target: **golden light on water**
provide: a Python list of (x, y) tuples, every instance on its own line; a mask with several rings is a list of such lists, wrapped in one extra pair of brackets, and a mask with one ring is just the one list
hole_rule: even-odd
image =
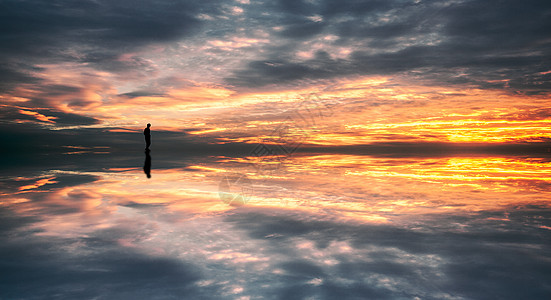
[[(182, 214), (192, 218), (199, 218), (214, 214), (220, 214), (237, 208), (226, 204), (219, 198), (220, 182), (225, 174), (239, 174), (251, 181), (251, 194), (245, 205), (248, 207), (290, 209), (362, 222), (391, 223), (413, 218), (417, 215), (451, 213), (459, 215), (480, 211), (508, 209), (520, 205), (539, 205), (550, 206), (551, 192), (548, 188), (551, 180), (551, 160), (538, 158), (494, 157), (393, 158), (379, 158), (362, 155), (320, 155), (312, 156), (300, 155), (277, 161), (267, 161), (248, 159), (221, 157), (208, 163), (175, 169), (153, 170), (152, 175), (154, 180), (147, 179), (141, 169), (113, 169), (109, 172), (74, 173), (62, 171), (52, 171), (31, 183), (23, 185), (11, 194), (5, 194), (4, 205), (21, 203), (18, 210), (22, 215), (39, 211), (53, 205), (69, 208), (78, 205), (80, 214), (85, 214), (91, 223), (95, 217), (104, 217), (115, 214), (116, 207), (122, 205), (153, 205), (164, 209), (168, 213)], [(86, 184), (57, 190), (43, 202), (37, 203), (24, 199), (59, 181), (58, 176), (67, 174), (97, 176), (99, 180)], [(75, 197), (87, 199), (79, 204), (70, 199)], [(57, 225), (57, 219), (47, 226), (52, 231)], [(61, 227), (71, 226), (65, 220)], [(77, 217), (74, 222), (81, 223)]]

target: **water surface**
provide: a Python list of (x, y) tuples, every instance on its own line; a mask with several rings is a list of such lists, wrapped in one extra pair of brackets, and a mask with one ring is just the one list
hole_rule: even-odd
[(241, 157), (217, 155), (187, 156), (173, 153), (139, 152), (117, 154), (96, 150), (86, 152), (72, 151), (12, 168), (2, 175), (0, 215), (1, 298), (172, 299), (327, 299), (331, 298), (394, 299), (542, 299), (551, 296), (551, 161), (545, 157), (472, 155), (428, 157), (402, 157), (330, 154), (299, 154), (289, 157)]

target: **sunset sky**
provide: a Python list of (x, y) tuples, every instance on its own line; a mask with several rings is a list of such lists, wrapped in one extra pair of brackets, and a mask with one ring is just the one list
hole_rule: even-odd
[[(51, 141), (66, 133), (74, 137), (70, 146), (86, 146), (86, 141), (76, 137), (82, 132), (100, 134), (109, 141), (109, 134), (141, 131), (149, 121), (155, 131), (177, 132), (182, 139), (211, 143), (255, 143), (270, 136), (278, 126), (293, 124), (286, 134), (297, 137), (306, 144), (331, 146), (399, 142), (507, 143), (549, 142), (551, 115), (549, 99), (551, 73), (550, 6), (546, 1), (356, 1), (352, 0), (270, 1), (243, 0), (229, 1), (1, 1), (0, 6), (0, 109), (2, 135), (14, 142), (46, 135)], [(297, 126), (297, 119), (306, 116), (312, 121)]]
[[(551, 299), (551, 2), (547, 0), (225, 0), (0, 0), (0, 269), (0, 298), (5, 299), (418, 299)], [(151, 122), (152, 146), (144, 151), (143, 128)]]

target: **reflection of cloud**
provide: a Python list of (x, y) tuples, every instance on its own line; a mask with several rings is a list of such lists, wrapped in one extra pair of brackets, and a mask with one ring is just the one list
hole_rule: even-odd
[[(474, 298), (483, 298), (490, 295), (499, 295), (503, 298), (512, 299), (531, 293), (537, 298), (546, 295), (545, 283), (548, 278), (543, 268), (537, 267), (541, 262), (539, 247), (548, 248), (549, 244), (540, 238), (537, 229), (525, 232), (523, 218), (538, 219), (542, 211), (535, 212), (524, 208), (512, 222), (483, 220), (484, 213), (474, 216), (464, 217), (442, 216), (422, 221), (422, 228), (410, 229), (392, 225), (379, 226), (367, 225), (355, 225), (321, 220), (314, 216), (290, 214), (285, 212), (250, 211), (245, 214), (233, 214), (228, 217), (229, 222), (247, 231), (252, 239), (267, 241), (266, 251), (274, 258), (282, 259), (281, 263), (272, 260), (282, 283), (275, 293), (282, 295), (294, 292), (306, 297), (328, 298), (337, 297), (365, 297), (365, 293), (379, 299), (416, 296), (428, 299), (435, 299), (459, 297)], [(440, 227), (459, 223), (463, 225), (460, 231), (450, 227)], [(529, 250), (519, 244), (538, 244)], [(521, 229), (526, 235), (522, 238), (516, 234)], [(307, 241), (313, 247), (301, 247)], [(312, 288), (313, 281), (320, 288)], [(264, 239), (268, 236), (277, 236), (277, 238)], [(512, 243), (519, 246), (508, 247)]]
[(48, 177), (50, 178), (41, 179), (37, 180), (34, 184), (27, 185), (19, 187), (19, 190), (22, 191), (26, 190), (35, 189), (47, 184), (53, 184), (58, 182), (54, 180), (57, 178), (55, 177)]
[[(285, 161), (275, 177), (258, 177), (246, 172), (258, 189), (245, 207), (233, 208), (221, 203), (217, 194), (221, 171), (243, 171), (242, 161), (220, 156), (220, 163), (206, 158), (176, 163), (189, 164), (189, 168), (175, 167), (174, 157), (156, 159), (162, 167), (156, 168), (155, 178), (148, 180), (142, 173), (143, 154), (140, 147), (133, 169), (112, 166), (110, 171), (54, 171), (36, 176), (16, 176), (8, 186), (2, 185), (3, 207), (0, 211), (1, 220), (0, 253), (11, 264), (0, 266), (20, 281), (0, 276), (1, 292), (30, 297), (37, 292), (79, 297), (134, 298), (139, 294), (209, 299), (214, 294), (226, 297), (273, 297), (358, 298), (367, 295), (380, 299), (411, 298), (437, 299), (448, 298), (482, 298), (497, 294), (505, 298), (519, 298), (529, 289), (535, 298), (542, 298), (548, 278), (546, 261), (541, 259), (547, 249), (551, 225), (546, 186), (536, 187), (549, 162), (543, 159), (481, 158), (397, 158), (350, 155), (298, 155)], [(442, 178), (445, 174), (479, 174), (487, 177), (473, 182), (458, 177)], [(18, 187), (55, 177), (56, 182), (20, 192)], [(524, 176), (524, 180), (491, 180), (506, 174)], [(277, 202), (279, 195), (301, 203), (296, 205)], [(80, 295), (69, 287), (79, 286)], [(359, 173), (347, 175), (347, 170)]]
[[(81, 174), (68, 172), (52, 171), (45, 172), (39, 168), (40, 176), (31, 171), (29, 174), (22, 173), (16, 174), (9, 174), (12, 176), (5, 176), (0, 187), (2, 187), (0, 193), (4, 193), (5, 195), (14, 194), (31, 195), (34, 193), (40, 194), (45, 191), (52, 191), (66, 187), (77, 186), (84, 183), (93, 182), (99, 179), (99, 177), (88, 174)], [(21, 177), (21, 175), (29, 175), (29, 177)]]
[(528, 196), (524, 197), (514, 197), (509, 195), (547, 195), (549, 188), (548, 168), (549, 160), (541, 158), (485, 157), (480, 154), (473, 156), (454, 157), (422, 155), (389, 156), (388, 150), (379, 157), (367, 155), (309, 155), (301, 154), (285, 159), (276, 171), (269, 174), (258, 172), (250, 164), (263, 164), (250, 158), (225, 158), (219, 161), (235, 172), (246, 172), (253, 182), (254, 194), (247, 206), (288, 208), (297, 210), (325, 212), (336, 217), (371, 223), (393, 222), (403, 217), (431, 213), (445, 213), (500, 209), (503, 207), (521, 203), (539, 203)]
[[(0, 276), (1, 296), (11, 298), (30, 298), (38, 296), (56, 295), (66, 298), (140, 298), (144, 297), (151, 298), (166, 295), (185, 297), (201, 293), (191, 285), (201, 277), (197, 268), (191, 264), (173, 258), (152, 256), (141, 253), (131, 248), (119, 247), (106, 240), (102, 240), (94, 234), (84, 239), (66, 239), (59, 237), (37, 237), (19, 227), (15, 228), (26, 238), (11, 239), (1, 238), (0, 253), (4, 259), (10, 263), (0, 263), (2, 271)], [(124, 237), (124, 232), (119, 231), (116, 236), (120, 239)], [(2, 218), (4, 224), (9, 223), (10, 218)]]

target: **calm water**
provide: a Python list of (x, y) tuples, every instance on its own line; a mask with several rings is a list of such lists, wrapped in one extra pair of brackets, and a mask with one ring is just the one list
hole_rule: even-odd
[[(64, 155), (15, 160), (1, 178), (0, 235), (0, 298), (105, 299), (491, 299), (549, 299), (551, 292), (551, 162), (548, 158), (467, 156), (455, 157), (386, 157), (304, 154), (286, 158), (261, 159), (252, 157), (201, 156), (193, 157), (152, 151), (149, 158), (142, 152), (113, 154), (94, 149), (90, 151), (69, 151)], [(151, 163), (150, 179), (145, 176)]]

